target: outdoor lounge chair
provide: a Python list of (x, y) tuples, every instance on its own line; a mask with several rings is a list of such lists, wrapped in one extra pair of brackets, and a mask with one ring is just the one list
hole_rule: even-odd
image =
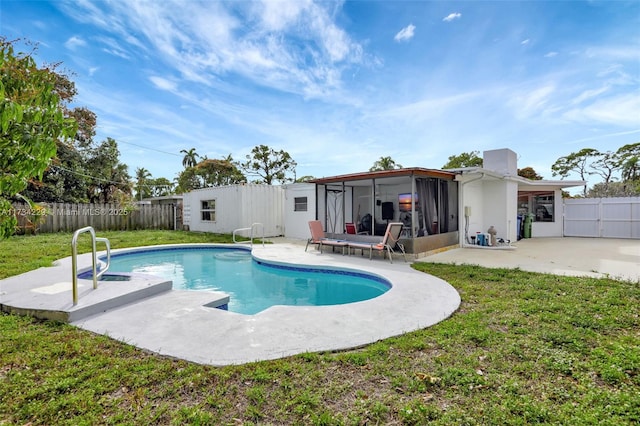
[(344, 250), (348, 247), (347, 241), (327, 238), (324, 233), (321, 222), (318, 220), (313, 221), (309, 221), (309, 226), (311, 234), (311, 238), (308, 239), (306, 244), (305, 251), (307, 251), (307, 249), (310, 244), (314, 244), (318, 246), (318, 250), (322, 253), (322, 246), (330, 246), (333, 248), (338, 247), (342, 247), (342, 254), (344, 254)]
[(367, 230), (362, 232), (358, 231), (356, 224), (352, 222), (349, 222), (345, 223), (346, 234), (362, 234), (366, 235), (368, 234)]
[(398, 241), (403, 228), (403, 223), (399, 222), (392, 223), (387, 224), (387, 228), (382, 239), (379, 243), (349, 242), (349, 253), (351, 249), (360, 249), (363, 253), (367, 248), (369, 251), (369, 256), (372, 260), (372, 252), (375, 250), (388, 253), (390, 262), (392, 263), (392, 254), (397, 250), (401, 251), (406, 263), (406, 254), (403, 245)]

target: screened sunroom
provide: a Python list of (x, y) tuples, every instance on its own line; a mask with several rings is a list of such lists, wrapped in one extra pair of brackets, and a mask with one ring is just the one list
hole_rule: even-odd
[[(373, 241), (383, 235), (389, 222), (403, 222), (402, 242), (407, 253), (419, 254), (440, 248), (459, 244), (459, 233), (458, 182), (454, 180), (456, 174), (448, 171), (419, 168), (405, 168), (392, 170), (352, 174), (321, 178), (312, 181), (316, 186), (316, 218), (323, 222), (325, 232), (333, 236), (356, 240)], [(347, 235), (347, 228), (355, 230), (355, 234)]]

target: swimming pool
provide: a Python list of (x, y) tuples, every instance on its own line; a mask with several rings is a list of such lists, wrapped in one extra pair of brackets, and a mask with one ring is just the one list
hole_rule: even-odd
[(339, 305), (372, 299), (388, 291), (392, 287), (389, 281), (376, 275), (355, 270), (311, 267), (298, 267), (255, 260), (248, 249), (233, 247), (208, 246), (200, 247), (188, 247), (154, 248), (113, 255), (108, 273), (139, 273), (156, 275), (173, 281), (173, 290), (212, 290), (227, 293), (230, 297), (227, 310), (238, 313), (252, 315), (276, 305), (307, 306)]

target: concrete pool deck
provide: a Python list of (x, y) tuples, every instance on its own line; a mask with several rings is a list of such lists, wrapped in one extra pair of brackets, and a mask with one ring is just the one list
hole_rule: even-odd
[[(443, 280), (414, 270), (399, 257), (392, 264), (380, 258), (372, 260), (358, 255), (344, 256), (326, 249), (322, 255), (312, 247), (305, 253), (303, 244), (277, 243), (264, 246), (254, 245), (253, 256), (266, 262), (359, 270), (378, 275), (390, 281), (394, 286), (383, 295), (366, 301), (342, 305), (303, 307), (275, 306), (254, 315), (243, 315), (208, 307), (209, 303), (225, 296), (221, 293), (195, 291), (165, 290), (137, 299), (120, 299), (121, 306), (99, 307), (97, 312), (70, 318), (70, 324), (161, 354), (204, 364), (225, 365), (280, 358), (300, 353), (349, 349), (433, 325), (447, 318), (459, 307), (460, 297), (457, 291)], [(151, 280), (115, 282), (101, 281), (97, 290), (92, 290), (90, 280), (83, 280), (78, 307), (72, 307), (70, 259), (66, 257), (53, 267), (39, 269), (0, 281), (0, 303), (3, 311), (31, 314), (36, 311), (58, 313), (81, 308), (93, 298), (108, 298), (135, 282), (137, 292), (165, 285), (162, 280)], [(91, 266), (90, 254), (78, 257), (79, 270)]]
[(517, 268), (527, 271), (572, 276), (585, 276), (599, 278), (606, 277), (640, 283), (640, 240), (633, 239), (551, 237), (549, 238), (534, 238), (521, 240), (514, 243), (516, 250), (496, 250), (477, 248), (456, 248), (419, 259), (419, 261), (439, 263), (467, 264), (478, 265), (491, 268)]
[[(70, 258), (62, 259), (57, 266), (39, 269), (0, 281), (0, 306), (3, 311), (31, 314), (38, 311), (53, 315), (70, 315), (68, 319), (75, 326), (111, 337), (154, 352), (203, 364), (224, 365), (279, 358), (305, 352), (327, 351), (353, 348), (435, 324), (449, 317), (459, 306), (460, 298), (456, 290), (440, 279), (414, 270), (400, 258), (395, 258), (393, 265), (377, 256), (373, 261), (359, 255), (343, 256), (328, 249), (322, 254), (310, 247), (308, 252), (304, 252), (304, 241), (291, 241), (276, 239), (274, 244), (254, 247), (253, 256), (269, 262), (344, 268), (368, 271), (388, 279), (394, 286), (390, 291), (372, 300), (345, 305), (314, 307), (274, 307), (252, 316), (241, 315), (205, 306), (224, 297), (222, 293), (170, 290), (163, 280), (145, 277), (129, 282), (100, 282), (98, 290), (92, 290), (90, 280), (81, 280), (79, 305), (73, 308), (71, 301)], [(512, 268), (561, 275), (607, 277), (640, 282), (640, 241), (623, 239), (558, 238), (538, 238), (518, 241), (516, 250), (490, 250), (471, 248), (458, 248), (421, 258), (417, 261), (480, 265), (487, 267)], [(80, 269), (90, 267), (90, 255), (80, 255), (78, 263)]]

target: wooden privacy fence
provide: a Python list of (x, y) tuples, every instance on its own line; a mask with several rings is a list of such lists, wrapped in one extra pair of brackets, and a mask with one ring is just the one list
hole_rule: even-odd
[(62, 203), (43, 203), (47, 208), (47, 213), (39, 224), (28, 204), (14, 204), (14, 213), (18, 220), (18, 226), (26, 232), (36, 230), (41, 233), (62, 232), (71, 232), (86, 226), (92, 226), (96, 231), (115, 230), (166, 229), (171, 230), (175, 229), (176, 212), (177, 206), (172, 204), (168, 205), (155, 205), (143, 204), (125, 207), (115, 204), (84, 204)]

